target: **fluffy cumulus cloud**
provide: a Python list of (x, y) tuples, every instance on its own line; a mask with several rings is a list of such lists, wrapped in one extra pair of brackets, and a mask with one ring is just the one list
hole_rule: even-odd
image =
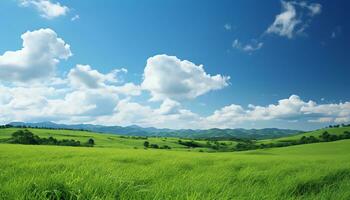
[(279, 100), (277, 104), (272, 104), (265, 106), (260, 106), (250, 105), (246, 108), (241, 107), (243, 106), (233, 104), (217, 110), (211, 115), (204, 119), (206, 125), (220, 127), (232, 127), (247, 122), (255, 122), (271, 120), (276, 120), (288, 122), (304, 121), (308, 122), (327, 123), (342, 123), (350, 121), (350, 102), (335, 104), (318, 104), (313, 101), (303, 101), (298, 95), (292, 95), (287, 99)]
[(0, 86), (1, 95), (6, 94), (5, 98), (0, 103), (0, 123), (6, 123), (10, 121), (26, 121), (38, 119), (42, 117), (48, 117), (49, 121), (51, 119), (46, 115), (41, 116), (43, 109), (48, 106), (48, 99), (54, 96), (58, 93), (54, 88), (43, 86), (24, 87), (20, 86), (16, 87), (10, 87)]
[(59, 38), (53, 30), (49, 29), (38, 29), (40, 30), (30, 31), (22, 34), (23, 45), (22, 49), (15, 51), (7, 51), (2, 55), (0, 55), (0, 80), (24, 82), (47, 77), (53, 75), (56, 66), (60, 60), (69, 58), (72, 54), (69, 46), (63, 39)]
[(142, 88), (151, 92), (152, 100), (157, 100), (172, 99), (176, 100), (187, 99), (191, 99), (204, 94), (212, 90), (217, 90), (222, 88), (228, 86), (230, 77), (218, 74), (213, 76), (204, 71), (203, 65), (198, 65), (186, 60), (181, 60), (174, 56), (162, 55), (156, 55), (148, 59), (144, 72), (144, 79), (142, 83)]
[(141, 87), (132, 83), (123, 83), (118, 75), (127, 73), (126, 69), (116, 69), (108, 73), (102, 73), (94, 69), (88, 65), (78, 65), (70, 70), (66, 77), (58, 77), (55, 72), (56, 67), (61, 59), (67, 59), (72, 55), (69, 45), (65, 43), (63, 39), (57, 37), (56, 33), (50, 29), (41, 29), (34, 31), (22, 34), (23, 48), (17, 51), (6, 51), (0, 58), (0, 123), (7, 123), (11, 121), (31, 121), (50, 120), (57, 121), (62, 120), (70, 122), (84, 122), (91, 121), (96, 117), (108, 115), (112, 115), (116, 106), (117, 106), (121, 96), (136, 96), (141, 94)]
[(221, 108), (215, 111), (210, 116), (201, 116), (189, 110), (183, 108), (179, 102), (167, 99), (157, 108), (131, 101), (129, 98), (121, 100), (116, 107), (112, 115), (97, 117), (95, 123), (128, 125), (137, 124), (143, 126), (151, 126), (173, 128), (191, 128), (195, 129), (214, 128), (225, 128), (244, 127), (248, 124), (267, 122), (283, 122), (284, 124), (300, 122), (320, 124), (339, 123), (345, 123), (350, 122), (350, 102), (335, 104), (318, 104), (313, 101), (303, 101), (298, 95), (292, 95), (288, 98), (279, 100), (276, 104), (272, 104), (265, 106), (260, 106), (250, 105), (246, 107), (239, 105), (232, 104)]
[(92, 69), (91, 66), (87, 65), (82, 65), (78, 64), (75, 68), (71, 69), (68, 75), (68, 77), (72, 84), (78, 87), (95, 88), (93, 89), (99, 88), (106, 87), (106, 84), (111, 83), (116, 83), (118, 82), (117, 77), (119, 70), (115, 70), (109, 73), (105, 74), (103, 74), (97, 71)]
[(74, 68), (72, 68), (68, 74), (68, 79), (70, 83), (73, 87), (81, 89), (100, 90), (111, 93), (122, 94), (128, 96), (137, 96), (141, 94), (141, 87), (132, 83), (127, 83), (120, 85), (122, 81), (118, 78), (120, 73), (127, 73), (127, 70), (124, 68), (114, 70), (108, 73), (104, 74), (94, 69), (89, 65), (83, 65), (79, 64)]
[(270, 122), (277, 121), (284, 122), (284, 124), (293, 123), (298, 121), (302, 122), (318, 124), (341, 123), (346, 123), (350, 122), (350, 102), (334, 104), (318, 104), (313, 101), (304, 101), (298, 95), (293, 95), (286, 99), (281, 99), (277, 103), (264, 106), (248, 105), (246, 108), (240, 105), (232, 104), (221, 108), (215, 111), (209, 116), (202, 116), (184, 108), (179, 102), (169, 99), (165, 99), (157, 108), (149, 105), (134, 101), (129, 97), (121, 99), (116, 93), (112, 93), (99, 89), (90, 89), (66, 91), (60, 91), (57, 87), (37, 86), (27, 87), (23, 86), (10, 88), (10, 87), (0, 86), (0, 117), (1, 123), (6, 123), (12, 121), (44, 121), (48, 120), (66, 123), (90, 123), (110, 125), (130, 125), (135, 124), (143, 126), (150, 126), (174, 128), (211, 128), (215, 127), (224, 128), (244, 127), (248, 123)]
[(159, 108), (153, 108), (148, 105), (143, 105), (139, 103), (131, 101), (129, 98), (119, 101), (119, 102), (115, 109), (115, 113), (110, 116), (105, 116), (99, 117), (95, 119), (95, 123), (100, 124), (102, 123), (107, 124), (131, 125), (135, 124), (146, 127), (153, 126), (157, 127), (172, 128), (198, 128), (200, 116), (188, 110), (182, 108), (180, 104), (176, 102), (171, 100), (167, 100), (162, 103)]
[(79, 91), (74, 91), (66, 94), (64, 98), (54, 99), (48, 100), (48, 104), (43, 111), (44, 115), (48, 115), (71, 116), (85, 116), (85, 118), (89, 118), (104, 115), (108, 115), (112, 114), (114, 109), (118, 102), (118, 96), (112, 93), (106, 93), (102, 91), (98, 90), (77, 90)]
[(24, 7), (29, 7), (31, 6), (35, 8), (39, 13), (41, 17), (48, 19), (52, 19), (57, 17), (66, 15), (69, 10), (70, 9), (66, 6), (61, 5), (59, 2), (53, 2), (49, 0), (19, 0), (20, 5)]
[(113, 114), (113, 111), (118, 102), (118, 96), (112, 93), (108, 93), (98, 90), (80, 90), (65, 92), (63, 92), (56, 88), (43, 86), (27, 87), (7, 87), (1, 86), (0, 91), (8, 95), (0, 103), (0, 123), (7, 123), (11, 121), (48, 121), (46, 120), (58, 121), (62, 120), (71, 122), (74, 121), (81, 122), (90, 121), (95, 117)]
[(142, 91), (142, 88), (140, 86), (130, 82), (119, 86), (115, 86), (111, 88), (111, 91), (113, 91), (119, 94), (121, 94), (127, 96), (137, 96), (141, 95)]
[(294, 37), (297, 34), (303, 33), (305, 29), (309, 26), (312, 18), (316, 15), (320, 14), (322, 6), (316, 3), (310, 3), (303, 1), (288, 1), (290, 2), (285, 1), (281, 1), (282, 5), (282, 12), (276, 16), (274, 21), (272, 25), (270, 25), (266, 31), (267, 33), (271, 33), (290, 38)]
[(243, 44), (237, 39), (232, 43), (232, 47), (239, 50), (246, 52), (251, 53), (260, 49), (263, 47), (263, 43), (261, 42), (255, 41), (257, 40), (252, 40), (252, 42), (251, 43)]
[(171, 100), (172, 99), (165, 99), (162, 104), (161, 104), (159, 109), (155, 110), (160, 114), (166, 114), (164, 115), (171, 114), (175, 114), (179, 112), (179, 109), (181, 105), (179, 102)]

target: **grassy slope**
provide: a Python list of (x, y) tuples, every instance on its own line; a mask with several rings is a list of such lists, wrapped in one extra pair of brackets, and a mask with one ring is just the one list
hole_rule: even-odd
[(338, 128), (326, 128), (308, 132), (291, 136), (278, 138), (274, 139), (270, 139), (262, 140), (258, 141), (258, 143), (267, 143), (282, 142), (286, 142), (299, 139), (303, 136), (313, 136), (317, 137), (319, 136), (326, 131), (331, 134), (334, 134), (339, 135), (344, 133), (344, 131), (350, 131), (350, 127), (342, 127)]
[[(52, 193), (61, 193), (71, 194), (80, 199), (231, 199), (350, 199), (350, 140), (277, 148), (243, 152), (217, 153), (204, 153), (147, 149), (142, 149), (144, 140), (138, 140), (111, 135), (80, 131), (31, 129), (32, 132), (42, 137), (52, 136), (59, 139), (73, 139), (84, 141), (91, 137), (95, 139), (97, 146), (93, 148), (48, 146), (38, 146), (7, 144), (0, 144), (0, 199), (40, 199)], [(149, 138), (150, 143), (172, 146), (173, 150), (189, 150), (183, 146), (177, 143), (178, 138)], [(0, 129), (0, 139), (8, 138), (16, 129)], [(349, 128), (327, 129), (332, 134), (340, 134)], [(324, 130), (306, 133), (306, 135), (323, 134)], [(284, 141), (301, 137), (297, 136), (278, 139)], [(232, 141), (224, 141), (228, 144)]]
[(341, 141), (252, 151), (231, 153), (207, 153), (155, 150), (106, 148), (61, 147), (55, 146), (34, 146), (7, 144), (0, 144), (0, 199), (39, 199), (53, 192), (71, 194), (81, 199), (224, 199), (342, 199), (350, 199), (350, 139)]
[[(143, 144), (146, 139), (135, 139), (123, 137), (113, 134), (106, 134), (90, 132), (86, 131), (68, 130), (61, 130), (39, 129), (33, 129), (29, 128), (28, 130), (41, 137), (47, 137), (51, 136), (58, 139), (71, 139), (78, 140), (82, 142), (86, 142), (90, 138), (94, 138), (97, 147), (103, 147), (128, 148), (143, 148)], [(160, 146), (168, 145), (175, 150), (188, 150), (187, 146), (180, 145), (178, 142), (179, 138), (160, 138), (150, 137), (146, 140), (153, 144), (157, 144)], [(0, 139), (5, 139), (10, 138), (12, 133), (20, 128), (8, 128), (6, 129), (0, 129)], [(220, 141), (225, 143), (228, 147), (232, 147), (237, 143), (234, 141)], [(202, 148), (197, 148), (193, 151), (198, 151), (201, 149), (207, 151), (212, 151), (212, 149)], [(197, 143), (204, 144), (207, 142), (205, 141), (196, 141)], [(183, 141), (189, 141), (191, 140), (181, 139)]]
[[(123, 137), (113, 134), (109, 134), (90, 132), (86, 131), (68, 130), (61, 130), (39, 129), (33, 129), (29, 128), (30, 131), (37, 135), (41, 137), (47, 137), (52, 136), (58, 139), (71, 139), (78, 140), (82, 142), (86, 141), (90, 138), (94, 138), (97, 147), (109, 147), (127, 149), (133, 148), (136, 149), (143, 148), (143, 144), (146, 139), (138, 139)], [(313, 136), (317, 137), (325, 131), (329, 132), (331, 134), (341, 134), (345, 131), (350, 131), (350, 127), (341, 127), (339, 128), (327, 128), (318, 130), (295, 135), (291, 136), (272, 139), (258, 140), (256, 144), (265, 143), (288, 142), (293, 140), (297, 140), (304, 136)], [(146, 140), (153, 144), (158, 144), (160, 147), (165, 145), (169, 146), (174, 150), (193, 151), (197, 151), (202, 150), (210, 152), (216, 151), (210, 148), (200, 148), (190, 149), (185, 146), (178, 143), (179, 138), (172, 138), (170, 137), (166, 138), (162, 138), (150, 137)], [(20, 128), (8, 128), (6, 129), (0, 129), (0, 140), (10, 138), (12, 133)], [(228, 149), (232, 149), (238, 142), (232, 141), (219, 141), (220, 143), (224, 143)], [(207, 142), (199, 140), (193, 140), (197, 143), (205, 146)], [(180, 139), (183, 141), (191, 141), (188, 139)]]

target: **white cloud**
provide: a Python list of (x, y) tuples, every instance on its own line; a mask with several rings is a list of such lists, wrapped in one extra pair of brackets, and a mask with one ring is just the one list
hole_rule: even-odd
[(330, 123), (334, 121), (332, 117), (319, 117), (321, 118), (314, 119), (310, 119), (309, 122), (322, 123)]
[[(282, 36), (290, 38), (294, 37), (295, 34), (299, 34), (303, 33), (306, 28), (308, 27), (312, 17), (316, 15), (321, 13), (321, 5), (315, 3), (309, 4), (306, 2), (300, 2), (292, 1), (288, 2), (284, 1), (281, 1), (282, 5), (282, 12), (275, 17), (275, 21), (273, 23), (266, 31), (268, 33), (273, 33)], [(308, 11), (309, 16), (307, 18), (304, 10)]]
[(118, 104), (115, 109), (115, 113), (111, 116), (102, 116), (95, 119), (94, 123), (101, 124), (101, 123), (108, 124), (117, 124), (125, 126), (135, 124), (146, 127), (152, 126), (164, 128), (200, 128), (197, 127), (200, 117), (196, 114), (190, 111), (185, 109), (181, 109), (181, 105), (175, 101), (169, 100), (164, 101), (159, 108), (153, 108), (149, 106), (140, 104), (136, 102), (132, 102), (130, 99), (122, 99)]
[(115, 92), (119, 94), (122, 94), (128, 96), (137, 96), (141, 95), (142, 90), (141, 86), (137, 85), (136, 85), (133, 83), (125, 83), (124, 85), (118, 86), (114, 86), (110, 88), (110, 91)]
[(232, 28), (231, 24), (227, 23), (224, 25), (225, 30), (226, 30), (230, 31)]
[[(5, 101), (0, 102), (0, 123), (6, 123), (12, 121), (27, 121), (35, 119), (40, 117), (44, 108), (48, 107), (48, 99), (54, 96), (58, 93), (55, 89), (51, 87), (41, 86), (30, 86), (24, 87), (20, 86), (14, 87), (6, 87), (0, 85), (0, 90), (1, 94), (6, 94), (6, 98)], [(47, 117), (47, 115), (43, 115), (43, 117)]]
[(82, 90), (64, 91), (62, 94), (59, 89), (44, 86), (10, 87), (0, 86), (0, 91), (7, 95), (4, 99), (0, 98), (0, 123), (7, 123), (11, 121), (43, 121), (51, 120), (55, 121), (64, 120), (72, 122), (72, 118), (82, 118), (90, 121), (96, 117), (107, 115), (112, 115), (113, 111), (119, 100), (118, 95), (111, 93), (107, 93), (102, 90)]
[(26, 82), (31, 80), (44, 78), (53, 75), (56, 66), (60, 60), (69, 58), (72, 54), (70, 50), (70, 46), (64, 42), (61, 38), (58, 38), (56, 33), (50, 29), (40, 29), (35, 31), (28, 31), (21, 36), (23, 42), (23, 46), (21, 50), (13, 51), (8, 51), (1, 55), (0, 56), (0, 80), (11, 81)]
[(147, 64), (144, 70), (144, 79), (142, 83), (142, 88), (151, 92), (152, 100), (175, 99), (191, 99), (204, 94), (212, 90), (217, 90), (227, 86), (230, 77), (221, 75), (219, 74), (212, 76), (204, 71), (203, 65), (198, 65), (186, 60), (181, 60), (174, 56), (162, 55), (158, 55), (151, 57), (147, 60)]
[(162, 104), (161, 104), (159, 109), (155, 111), (158, 112), (160, 114), (166, 114), (164, 115), (170, 114), (174, 114), (178, 113), (181, 105), (179, 102), (174, 101), (170, 99), (165, 99)]
[(117, 75), (120, 70), (115, 70), (109, 73), (105, 74), (103, 74), (97, 71), (92, 69), (91, 66), (78, 64), (75, 68), (71, 69), (68, 75), (68, 78), (74, 86), (78, 87), (82, 87), (86, 88), (95, 89), (99, 88), (106, 87), (106, 84), (111, 83), (116, 83), (118, 82), (117, 77)]
[(69, 8), (60, 4), (59, 2), (54, 3), (49, 0), (20, 0), (20, 5), (26, 7), (33, 6), (39, 12), (41, 17), (48, 19), (52, 19), (57, 17), (66, 15), (69, 10)]
[[(115, 114), (112, 116), (105, 118), (103, 118), (103, 120), (107, 120), (107, 123), (113, 121), (119, 124), (129, 125), (133, 124), (137, 124), (142, 125), (140, 124), (146, 125), (145, 121), (152, 120), (150, 119), (155, 117), (153, 109), (151, 107), (147, 106), (140, 105), (139, 103), (133, 102), (132, 102), (128, 99), (124, 99), (119, 102), (115, 109)], [(97, 121), (99, 121), (98, 118)]]
[(321, 8), (322, 8), (321, 4), (315, 3), (306, 4), (308, 3), (304, 1), (297, 3), (299, 2), (293, 1), (292, 3), (296, 5), (298, 5), (304, 8), (307, 8), (309, 11), (309, 15), (313, 16), (321, 13)]
[(106, 123), (116, 123), (124, 125), (137, 124), (143, 126), (152, 126), (174, 128), (190, 128), (194, 129), (217, 128), (231, 128), (243, 126), (247, 124), (278, 121), (285, 123), (295, 123), (301, 121), (305, 123), (319, 123), (323, 124), (336, 123), (345, 123), (350, 122), (350, 102), (335, 104), (318, 104), (313, 101), (302, 101), (298, 95), (292, 95), (288, 98), (279, 100), (277, 104), (272, 104), (265, 106), (258, 106), (250, 105), (246, 108), (233, 104), (214, 111), (213, 114), (206, 117), (196, 114), (189, 110), (183, 109), (180, 103), (170, 100), (166, 100), (161, 104), (159, 108), (154, 109), (149, 106), (145, 106), (135, 102), (131, 102), (130, 99), (125, 99), (119, 102), (115, 110), (114, 116), (104, 116), (97, 119), (97, 123), (105, 122)]
[(205, 124), (210, 127), (219, 127), (223, 128), (232, 127), (247, 122), (256, 122), (276, 120), (289, 121), (303, 121), (319, 123), (329, 123), (333, 122), (337, 123), (341, 122), (350, 122), (350, 102), (335, 104), (318, 104), (313, 101), (306, 102), (300, 99), (300, 97), (296, 95), (292, 95), (287, 99), (279, 100), (277, 104), (272, 104), (265, 106), (261, 106), (249, 105), (246, 110), (242, 106), (233, 104), (222, 108), (216, 111), (205, 119), (203, 124)]
[(71, 18), (71, 21), (75, 21), (81, 18), (80, 17), (77, 13), (75, 16)]
[(127, 69), (123, 68), (119, 69), (115, 69), (108, 73), (104, 74), (94, 69), (92, 69), (90, 65), (83, 65), (79, 64), (74, 68), (72, 68), (68, 74), (68, 79), (71, 85), (76, 88), (83, 89), (96, 90), (100, 90), (109, 93), (122, 94), (128, 96), (137, 96), (141, 94), (141, 87), (132, 83), (126, 83), (122, 85), (116, 85), (122, 82), (118, 76), (121, 73), (127, 73)]
[(256, 51), (262, 48), (263, 47), (263, 43), (261, 42), (257, 42), (256, 40), (252, 40), (252, 43), (248, 44), (243, 44), (237, 39), (232, 43), (232, 47), (239, 50), (250, 53), (254, 51)]
[(121, 99), (115, 91), (111, 92), (105, 88), (92, 89), (88, 88), (83, 89), (77, 88), (72, 88), (63, 90), (53, 87), (34, 85), (8, 87), (0, 85), (0, 123), (6, 123), (12, 121), (45, 121), (49, 120), (66, 123), (90, 123), (110, 125), (128, 125), (135, 124), (143, 126), (150, 126), (174, 128), (191, 128), (195, 129), (214, 128), (226, 128), (243, 127), (250, 123), (254, 123), (269, 122), (273, 124), (278, 121), (285, 123), (298, 122), (322, 124), (337, 123), (346, 123), (350, 122), (350, 102), (334, 104), (318, 104), (313, 101), (303, 101), (298, 95), (292, 95), (288, 98), (279, 100), (276, 104), (272, 104), (264, 106), (248, 105), (246, 108), (240, 105), (232, 104), (221, 108), (215, 111), (210, 116), (202, 116), (184, 108), (179, 102), (169, 99), (164, 99), (160, 106), (154, 108), (149, 105), (143, 105), (138, 102), (132, 101), (130, 93), (128, 98)]
[(87, 117), (91, 118), (102, 115), (109, 115), (113, 113), (113, 111), (119, 100), (118, 95), (111, 93), (107, 93), (103, 91), (99, 90), (78, 90), (66, 94), (64, 98), (62, 99), (49, 100), (47, 107), (43, 110), (46, 115), (71, 115), (75, 116), (80, 115), (84, 115)]
[(271, 26), (267, 29), (267, 33), (273, 33), (277, 34), (281, 36), (285, 36), (289, 38), (293, 38), (294, 30), (297, 24), (301, 23), (301, 21), (300, 20), (296, 18), (296, 10), (294, 6), (291, 3), (282, 1), (283, 12), (281, 14), (277, 15), (275, 20)]
[(279, 100), (277, 105), (271, 104), (265, 107), (261, 106), (257, 106), (251, 105), (249, 106), (251, 110), (248, 111), (249, 115), (249, 119), (250, 118), (254, 120), (261, 120), (280, 119), (293, 120), (299, 118), (299, 115), (302, 114), (302, 109), (306, 107), (312, 107), (316, 103), (312, 101), (305, 102), (301, 100), (299, 96), (295, 95), (291, 95), (288, 99), (285, 99)]

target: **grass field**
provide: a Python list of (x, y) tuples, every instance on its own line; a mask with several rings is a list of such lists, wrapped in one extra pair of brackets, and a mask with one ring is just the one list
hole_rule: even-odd
[[(187, 152), (183, 146), (169, 150), (134, 148), (138, 143), (142, 147), (143, 140), (127, 139), (112, 135), (97, 134), (89, 132), (65, 131), (60, 131), (40, 129), (31, 130), (42, 137), (52, 133), (57, 138), (65, 137), (72, 138), (71, 134), (83, 141), (89, 137), (94, 137), (96, 142), (97, 146), (92, 148), (84, 147), (67, 147), (59, 146), (0, 144), (0, 199), (170, 199), (295, 199), (334, 199), (345, 200), (350, 199), (350, 140), (322, 143), (240, 152), (213, 153), (199, 152)], [(15, 129), (3, 129), (0, 135), (4, 138), (8, 137)], [(167, 139), (166, 143), (177, 145), (177, 138)], [(161, 138), (148, 139), (160, 143)], [(108, 137), (114, 138), (109, 141)]]
[[(108, 147), (125, 149), (136, 148), (144, 149), (143, 143), (147, 140), (151, 144), (156, 144), (160, 146), (169, 145), (173, 150), (196, 151), (202, 150), (209, 151), (214, 151), (208, 148), (204, 148), (188, 149), (187, 146), (181, 145), (178, 142), (179, 138), (159, 137), (150, 137), (146, 139), (140, 138), (141, 139), (136, 139), (132, 137), (125, 137), (113, 134), (97, 133), (85, 131), (67, 130), (36, 129), (32, 128), (28, 128), (28, 130), (41, 137), (49, 137), (51, 136), (58, 139), (71, 139), (78, 140), (82, 142), (86, 141), (90, 138), (94, 138), (97, 147)], [(5, 139), (10, 138), (12, 133), (13, 133), (20, 128), (8, 128), (4, 129), (0, 129), (0, 139)], [(227, 148), (233, 147), (237, 142), (233, 141), (220, 141), (220, 143), (225, 143)], [(207, 141), (195, 140), (197, 143), (205, 145)], [(192, 141), (189, 139), (180, 139), (183, 141)]]
[(269, 139), (257, 141), (260, 143), (270, 143), (283, 142), (287, 142), (300, 139), (303, 136), (313, 136), (317, 137), (319, 136), (326, 131), (331, 134), (339, 135), (344, 133), (346, 131), (350, 131), (350, 127), (340, 127), (336, 128), (326, 128), (308, 132), (303, 133), (290, 136), (277, 138), (273, 139)]

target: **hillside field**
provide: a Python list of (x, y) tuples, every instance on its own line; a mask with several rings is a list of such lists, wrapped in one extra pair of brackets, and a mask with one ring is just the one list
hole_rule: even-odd
[[(95, 139), (96, 147), (101, 147), (105, 148), (109, 147), (114, 148), (128, 149), (133, 148), (133, 149), (144, 148), (143, 144), (146, 140), (151, 144), (156, 144), (161, 147), (165, 145), (169, 146), (173, 150), (198, 151), (202, 150), (209, 151), (213, 151), (213, 149), (206, 148), (202, 148), (190, 149), (186, 146), (179, 144), (178, 140), (185, 141), (193, 141), (189, 139), (165, 137), (148, 137), (122, 136), (114, 134), (97, 133), (93, 132), (86, 131), (68, 130), (64, 130), (42, 129), (28, 128), (28, 130), (41, 137), (49, 137), (51, 136), (58, 139), (71, 139), (78, 140), (84, 142), (91, 138)], [(0, 140), (10, 138), (12, 133), (13, 133), (17, 130), (22, 130), (19, 128), (7, 128), (5, 129), (0, 129)], [(224, 143), (227, 148), (233, 147), (238, 142), (234, 141), (220, 141), (220, 143)], [(207, 141), (201, 140), (192, 140), (199, 144), (206, 145)]]
[[(115, 135), (101, 134), (89, 132), (62, 130), (30, 129), (33, 133), (44, 137), (53, 136), (57, 138), (74, 138), (83, 142), (92, 136), (96, 143), (96, 147), (73, 147), (34, 145), (0, 144), (0, 199), (172, 199), (267, 199), (330, 199), (345, 200), (350, 199), (350, 140), (300, 145), (281, 148), (276, 148), (237, 152), (219, 152), (215, 153), (199, 152), (197, 148), (189, 149), (177, 143), (178, 138), (147, 138), (150, 142), (161, 144), (172, 145), (172, 149), (143, 149), (143, 139), (123, 138)], [(0, 139), (8, 138), (17, 128), (0, 129)]]
[(307, 132), (290, 136), (283, 137), (271, 139), (260, 140), (257, 142), (262, 143), (266, 143), (287, 142), (300, 139), (301, 137), (306, 136), (313, 136), (317, 137), (319, 136), (326, 131), (331, 134), (339, 135), (344, 133), (346, 131), (350, 131), (350, 127), (340, 127), (336, 128), (325, 128)]

